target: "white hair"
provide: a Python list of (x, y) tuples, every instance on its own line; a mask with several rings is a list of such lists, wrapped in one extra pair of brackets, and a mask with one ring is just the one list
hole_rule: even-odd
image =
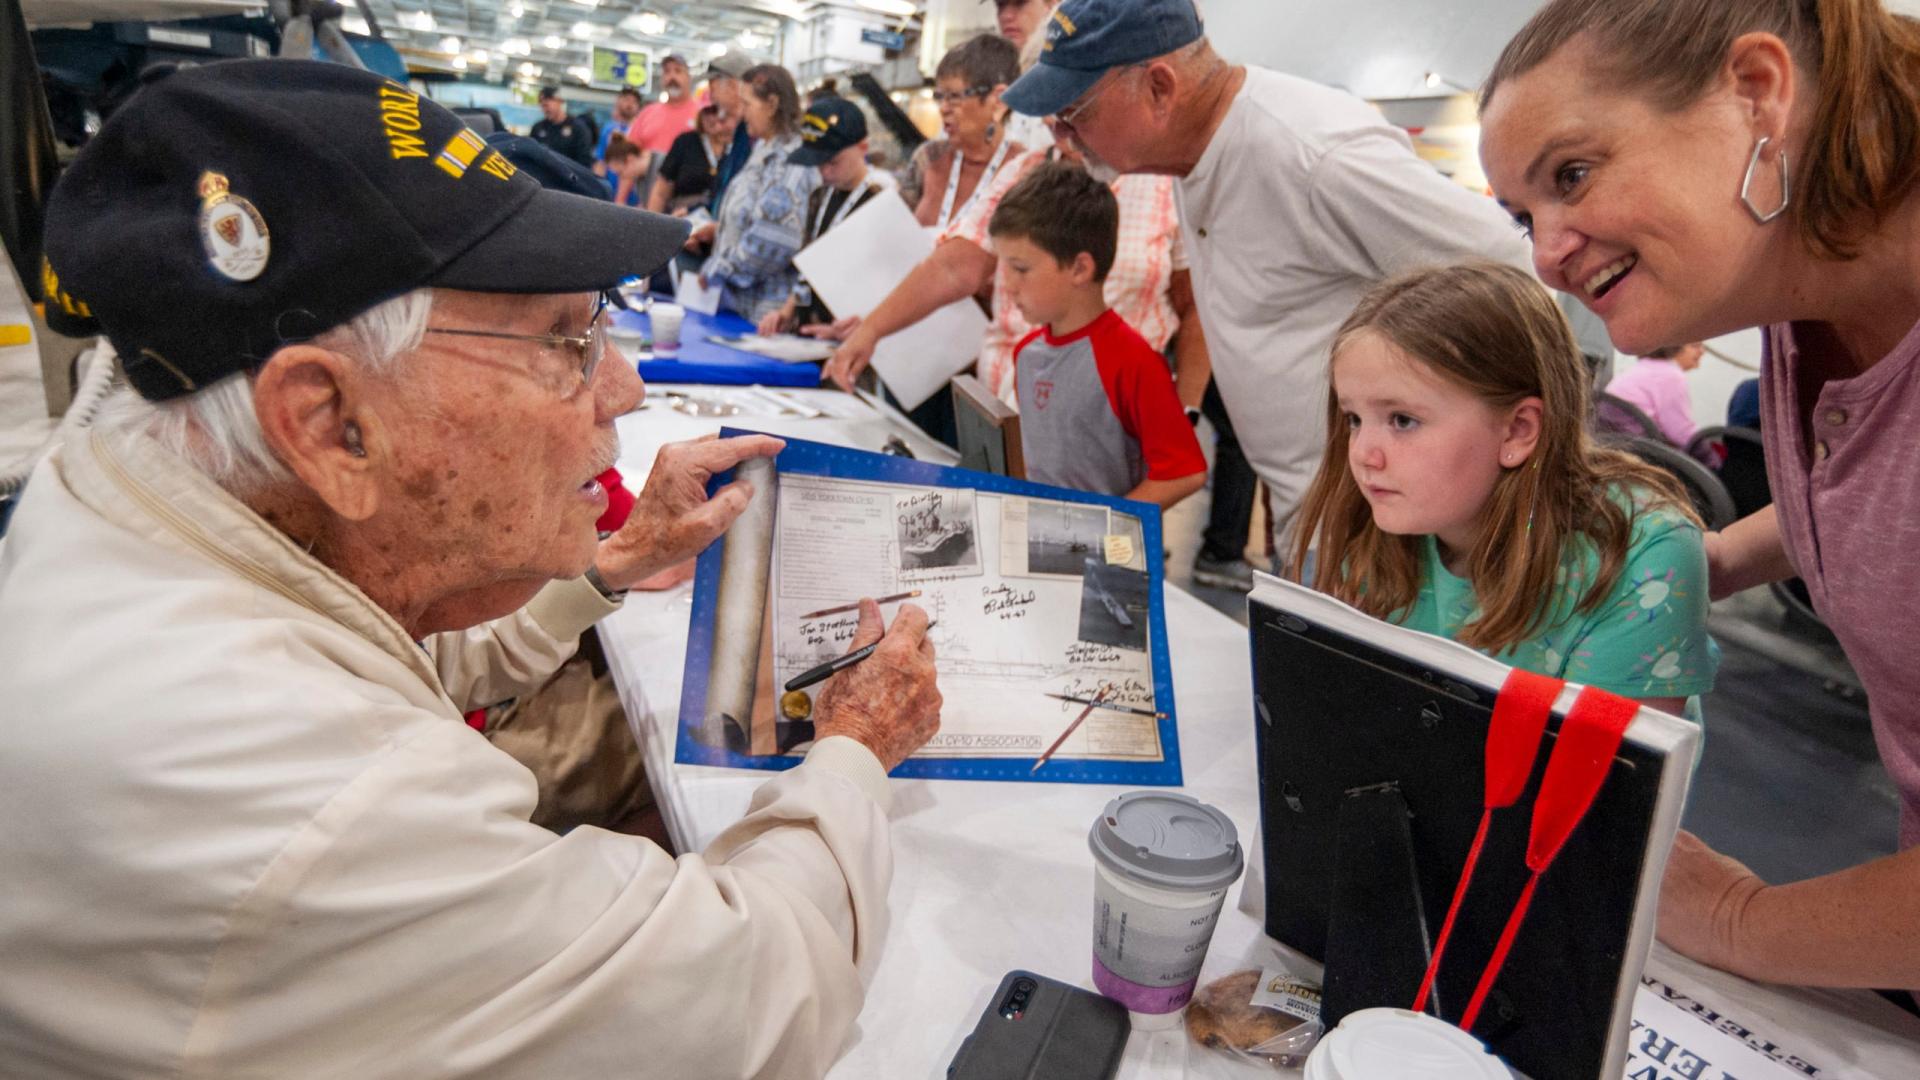
[[(122, 389), (107, 405), (98, 427), (112, 433), (142, 432), (199, 469), (228, 491), (241, 494), (292, 481), (293, 475), (267, 444), (256, 414), (251, 374), (239, 371), (188, 395), (159, 402), (149, 402), (130, 389)], [(311, 343), (348, 354), (375, 373), (387, 372), (397, 357), (420, 346), (434, 304), (432, 289), (420, 289), (384, 302), (313, 338)]]

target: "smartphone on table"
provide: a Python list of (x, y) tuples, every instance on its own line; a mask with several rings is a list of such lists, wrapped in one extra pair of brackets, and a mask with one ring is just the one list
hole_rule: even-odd
[(1117, 1072), (1131, 1029), (1128, 1011), (1119, 1003), (1092, 992), (1022, 970), (1009, 971), (948, 1069), (948, 1080), (1110, 1080)]

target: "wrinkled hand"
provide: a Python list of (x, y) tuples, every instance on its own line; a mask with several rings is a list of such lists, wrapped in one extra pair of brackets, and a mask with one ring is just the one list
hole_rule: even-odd
[(696, 577), (697, 560), (689, 559), (657, 572), (635, 583), (633, 587), (633, 591), (664, 591), (672, 589)]
[(925, 634), (929, 619), (919, 606), (902, 604), (891, 627), (883, 636), (881, 610), (872, 599), (861, 600), (859, 625), (849, 651), (880, 641), (873, 655), (828, 680), (818, 696), (814, 710), (816, 734), (820, 739), (835, 735), (849, 736), (871, 749), (889, 772), (938, 733), (942, 697), (936, 684), (934, 647)]
[(851, 391), (860, 374), (870, 365), (877, 341), (864, 325), (855, 330), (836, 352), (826, 365), (826, 375), (844, 390)]
[(1737, 972), (1739, 931), (1744, 908), (1767, 885), (1741, 862), (1716, 852), (1688, 831), (1681, 830), (1671, 850), (1659, 899), (1657, 933), (1661, 941), (1681, 954), (1714, 967)]
[(801, 328), (800, 333), (806, 336), (845, 342), (856, 331), (862, 321), (860, 316), (855, 315), (836, 320), (829, 324), (815, 324)]
[(662, 570), (694, 557), (727, 529), (748, 505), (752, 485), (739, 479), (723, 487), (708, 500), (705, 488), (710, 478), (748, 459), (776, 455), (786, 444), (770, 436), (742, 436), (723, 440), (711, 437), (663, 446), (629, 517), (620, 530), (599, 544), (595, 562), (605, 583), (615, 589), (627, 589)]

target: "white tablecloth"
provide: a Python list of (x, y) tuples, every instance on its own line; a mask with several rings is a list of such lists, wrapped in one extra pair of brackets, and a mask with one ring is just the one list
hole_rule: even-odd
[[(1090, 988), (1092, 873), (1086, 831), (1102, 806), (1126, 788), (1071, 784), (895, 780), (893, 844), (896, 870), (890, 898), (892, 918), (863, 1012), (833, 1078), (940, 1077), (1006, 971), (1019, 967)], [(743, 813), (763, 774), (672, 763), (691, 586), (666, 593), (633, 595), (600, 632), (668, 828), (682, 850), (700, 850)], [(1658, 950), (1648, 972), (1819, 1068), (1820, 1078), (1920, 1078), (1920, 1021), (1873, 994), (1763, 987)], [(1166, 609), (1186, 791), (1226, 812), (1249, 842), (1258, 816), (1246, 631), (1182, 590), (1167, 588)], [(735, 416), (726, 423), (876, 450), (897, 424), (829, 391), (803, 391), (796, 398), (833, 407), (840, 418), (771, 421)], [(1134, 1034), (1121, 1077), (1281, 1076), (1248, 1068), (1190, 1044), (1179, 1030), (1155, 1035)], [(661, 443), (716, 429), (717, 424), (654, 409), (622, 419), (622, 470), (638, 484)], [(1231, 907), (1223, 913), (1202, 981), (1242, 968), (1271, 949), (1256, 923)]]

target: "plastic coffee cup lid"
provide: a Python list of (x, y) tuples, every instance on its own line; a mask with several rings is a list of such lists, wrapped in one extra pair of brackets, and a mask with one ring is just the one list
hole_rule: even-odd
[(1118, 873), (1149, 885), (1181, 890), (1210, 890), (1224, 887), (1238, 878), (1245, 862), (1233, 822), (1224, 813), (1185, 794), (1159, 791), (1128, 792), (1109, 802), (1090, 830), (1089, 843), (1096, 859)]
[(1348, 1014), (1314, 1051), (1307, 1068), (1308, 1080), (1359, 1080), (1363, 1078), (1394, 1077), (1398, 1080), (1512, 1080), (1513, 1074), (1468, 1033), (1431, 1015), (1393, 1008), (1374, 1008)]

